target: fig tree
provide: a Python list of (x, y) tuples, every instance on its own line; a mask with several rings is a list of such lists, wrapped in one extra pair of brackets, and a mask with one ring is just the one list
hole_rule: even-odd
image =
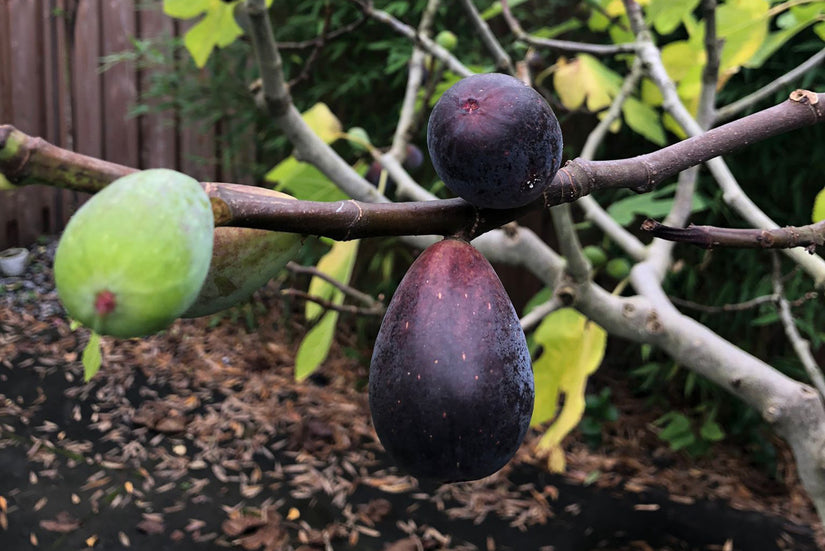
[(198, 182), (189, 176), (168, 169), (153, 169), (134, 173), (116, 180), (95, 195), (79, 209), (69, 221), (59, 242), (54, 261), (54, 271), (58, 295), (70, 316), (98, 333), (127, 338), (147, 335), (162, 330), (189, 308), (197, 297), (209, 269), (212, 250), (214, 224), (210, 200)]
[(552, 181), (561, 164), (562, 138), (559, 123), (551, 108), (540, 94), (514, 77), (502, 74), (492, 73), (474, 75), (460, 80), (445, 92), (433, 108), (428, 124), (427, 143), (435, 170), (451, 191), (477, 207), (496, 208), (513, 208), (525, 205), (538, 198)]
[(525, 436), (531, 416), (534, 398), (534, 384), (527, 344), (513, 305), (491, 265), (478, 251), (465, 241), (446, 239), (427, 248), (411, 266), (390, 302), (375, 343), (369, 375), (369, 400), (373, 422), (380, 441), (397, 463), (416, 477), (437, 481), (450, 482), (478, 479), (494, 473), (511, 459)]

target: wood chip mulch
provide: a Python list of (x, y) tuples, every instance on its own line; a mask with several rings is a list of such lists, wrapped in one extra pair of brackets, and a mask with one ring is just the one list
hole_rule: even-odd
[[(83, 541), (91, 549), (104, 537), (116, 538), (120, 547), (138, 547), (134, 538), (163, 536), (177, 550), (183, 542), (251, 550), (313, 549), (479, 549), (441, 528), (398, 518), (393, 496), (408, 495), (407, 511), (431, 508), (451, 521), (478, 526), (493, 519), (522, 534), (560, 517), (578, 514), (573, 504), (559, 509), (559, 483), (514, 482), (518, 468), (545, 469), (532, 450), (539, 432), (532, 432), (515, 460), (498, 474), (476, 483), (423, 488), (388, 462), (371, 426), (365, 388), (368, 372), (362, 361), (363, 347), (344, 321), (322, 370), (305, 381), (294, 381), (295, 350), (306, 328), (297, 312), (286, 312), (275, 283), (256, 295), (255, 306), (239, 315), (179, 321), (159, 336), (130, 340), (103, 339), (104, 367), (90, 383), (83, 383), (80, 355), (88, 333), (71, 330), (51, 289), (40, 289), (37, 300), (0, 302), (0, 450), (20, 450), (19, 481), (14, 488), (0, 487), (0, 534), (13, 531), (16, 513), (50, 513), (34, 526), (17, 527), (30, 544), (83, 532)], [(780, 441), (780, 463), (785, 482), (780, 485), (753, 466), (738, 448), (721, 443), (710, 457), (695, 459), (663, 449), (651, 423), (661, 412), (652, 411), (615, 381), (613, 402), (621, 406), (620, 420), (607, 427), (603, 447), (595, 452), (572, 436), (566, 442), (568, 472), (565, 480), (571, 484), (640, 495), (652, 489), (666, 490), (670, 501), (687, 506), (701, 500), (716, 499), (733, 508), (777, 516), (787, 520), (790, 543), (776, 542), (775, 549), (793, 548), (793, 523), (825, 542), (811, 504), (798, 483), (789, 451)], [(102, 511), (130, 511), (129, 528), (110, 527), (112, 535), (86, 528)], [(57, 505), (47, 489), (70, 480), (73, 472), (81, 476)], [(209, 519), (190, 516), (208, 505), (214, 513)], [(485, 547), (493, 551), (503, 543), (488, 536)], [(257, 327), (246, 327), (249, 312)], [(32, 496), (32, 489), (41, 487), (43, 495)], [(63, 389), (54, 394), (42, 389)]]

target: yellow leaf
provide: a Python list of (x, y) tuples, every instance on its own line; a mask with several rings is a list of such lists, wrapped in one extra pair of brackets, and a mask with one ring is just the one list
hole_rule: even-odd
[(560, 58), (557, 63), (557, 68), (554, 74), (554, 86), (563, 104), (570, 109), (578, 109), (584, 104), (589, 111), (594, 112), (604, 109), (609, 106), (621, 87), (622, 80), (619, 75), (604, 65), (595, 57), (585, 54), (579, 54), (576, 58), (569, 62), (564, 58)]
[(812, 222), (816, 223), (825, 220), (825, 188), (816, 195), (813, 209), (812, 214)]
[[(536, 399), (531, 424), (536, 425), (554, 418), (553, 422), (541, 439), (538, 446), (540, 450), (551, 450), (560, 444), (562, 440), (580, 421), (585, 409), (585, 390), (587, 379), (598, 367), (603, 359), (607, 336), (604, 330), (573, 309), (565, 308), (548, 315), (535, 331), (534, 341), (543, 351), (533, 363), (536, 389)], [(557, 404), (564, 394), (564, 405), (559, 413)]]
[(342, 134), (342, 125), (326, 104), (319, 102), (302, 114), (302, 117), (307, 124), (325, 143), (329, 144), (337, 140)]
[(682, 40), (670, 43), (662, 47), (661, 54), (662, 61), (671, 79), (677, 82), (683, 79), (693, 70), (697, 68), (701, 71), (701, 66), (706, 62), (706, 54), (701, 44), (697, 45), (694, 41), (686, 41)]
[[(357, 253), (359, 240), (335, 242), (332, 247), (319, 261), (316, 266), (317, 270), (338, 281), (345, 284), (349, 283)], [(343, 293), (330, 283), (315, 275), (310, 282), (308, 291), (309, 295), (321, 298), (325, 300), (339, 304), (343, 302)], [(308, 301), (305, 307), (305, 315), (308, 320), (316, 320), (324, 310), (319, 304)]]
[(724, 43), (721, 55), (720, 66), (720, 81), (723, 83), (753, 56), (758, 50), (767, 37), (769, 24), (769, 12), (770, 6), (768, 0), (729, 0), (719, 7), (716, 14), (717, 34)]
[(559, 445), (549, 450), (549, 453), (547, 463), (549, 471), (555, 473), (563, 473), (566, 469), (566, 461), (563, 449)]

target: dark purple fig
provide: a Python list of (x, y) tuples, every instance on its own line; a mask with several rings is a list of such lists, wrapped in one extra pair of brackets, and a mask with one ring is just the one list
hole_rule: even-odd
[(429, 120), (427, 136), (428, 147), (435, 170), (450, 190), (475, 206), (490, 208), (513, 208), (523, 206), (537, 199), (552, 181), (561, 164), (562, 136), (558, 121), (551, 108), (540, 94), (517, 79), (507, 75), (494, 73), (475, 75), (462, 79), (445, 92), (434, 107)]
[(513, 305), (491, 265), (478, 251), (465, 241), (446, 239), (427, 248), (412, 265), (393, 296), (378, 334), (372, 358), (369, 379), (369, 399), (374, 427), (383, 446), (401, 467), (417, 477), (442, 483), (478, 479), (496, 472), (512, 458), (525, 436), (531, 417), (534, 399), (534, 384), (527, 344)]

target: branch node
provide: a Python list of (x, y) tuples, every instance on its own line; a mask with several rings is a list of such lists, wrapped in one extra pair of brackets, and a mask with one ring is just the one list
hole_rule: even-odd
[(789, 96), (790, 101), (792, 101), (805, 104), (814, 105), (818, 103), (819, 99), (817, 94), (811, 91), (803, 89), (797, 89), (792, 92)]
[(623, 317), (628, 318), (632, 317), (635, 314), (636, 306), (630, 303), (624, 303), (622, 306), (622, 313)]
[(771, 424), (776, 423), (779, 419), (782, 413), (780, 405), (773, 403), (766, 407), (762, 414), (765, 421)]
[(655, 335), (663, 333), (664, 327), (657, 314), (655, 310), (651, 310), (648, 314), (645, 320), (645, 330), (649, 333)]
[(576, 288), (571, 285), (562, 285), (556, 290), (555, 295), (562, 304), (563, 306), (568, 307), (572, 305), (575, 301), (577, 294)]

